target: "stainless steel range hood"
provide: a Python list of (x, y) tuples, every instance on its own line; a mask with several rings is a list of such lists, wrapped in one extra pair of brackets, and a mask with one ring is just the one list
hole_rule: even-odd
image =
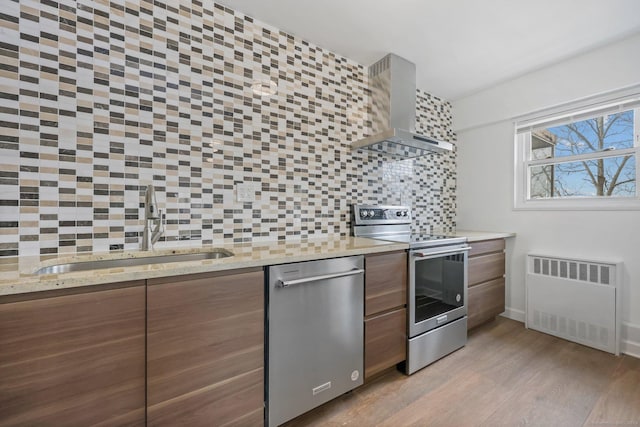
[(424, 135), (415, 132), (416, 109), (416, 68), (414, 64), (394, 54), (389, 54), (369, 67), (370, 95), (371, 103), (369, 112), (371, 119), (372, 134), (366, 138), (352, 142), (352, 149), (365, 149), (385, 153), (404, 158), (418, 157), (435, 152), (449, 151), (454, 147), (451, 143), (443, 141)]

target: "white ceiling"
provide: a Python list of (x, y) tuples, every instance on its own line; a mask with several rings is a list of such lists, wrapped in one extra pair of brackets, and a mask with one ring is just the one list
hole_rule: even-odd
[(417, 87), (449, 100), (455, 100), (506, 80), (620, 39), (640, 31), (640, 0), (357, 0), (215, 0), (220, 3), (365, 65), (371, 64), (391, 51), (417, 64)]

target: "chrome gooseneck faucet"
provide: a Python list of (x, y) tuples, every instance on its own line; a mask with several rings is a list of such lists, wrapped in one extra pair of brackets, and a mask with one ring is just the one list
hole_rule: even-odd
[(143, 233), (142, 248), (143, 251), (147, 251), (153, 249), (153, 246), (158, 240), (164, 232), (162, 221), (162, 213), (158, 206), (154, 188), (152, 184), (146, 187), (145, 198), (145, 225)]

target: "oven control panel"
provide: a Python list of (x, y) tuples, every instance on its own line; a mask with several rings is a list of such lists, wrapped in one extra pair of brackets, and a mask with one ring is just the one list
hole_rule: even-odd
[(371, 224), (386, 224), (411, 223), (411, 211), (409, 206), (390, 206), (368, 205), (353, 205), (353, 218), (356, 224), (360, 225)]

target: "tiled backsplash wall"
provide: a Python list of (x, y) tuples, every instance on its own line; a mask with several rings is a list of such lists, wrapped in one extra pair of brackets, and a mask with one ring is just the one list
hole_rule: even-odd
[[(235, 241), (309, 238), (326, 233), (350, 234), (350, 203), (362, 202), (411, 204), (418, 219), (414, 227), (424, 231), (434, 228), (449, 230), (455, 226), (455, 152), (412, 160), (395, 161), (379, 154), (351, 152), (349, 142), (367, 133), (367, 78), (364, 66), (209, 1), (45, 0), (4, 1), (0, 16), (0, 256), (66, 253), (139, 248), (143, 225), (143, 196), (146, 185), (156, 186), (160, 207), (165, 209), (166, 231), (160, 245), (205, 244)], [(452, 141), (450, 104), (418, 90), (418, 126), (429, 135)], [(267, 98), (252, 93), (251, 82), (267, 78), (277, 83), (277, 94)], [(254, 202), (236, 202), (236, 184), (249, 183), (255, 190)]]

